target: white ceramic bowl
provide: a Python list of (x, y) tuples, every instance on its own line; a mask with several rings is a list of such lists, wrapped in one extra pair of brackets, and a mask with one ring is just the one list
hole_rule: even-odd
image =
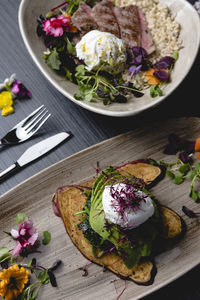
[(59, 4), (57, 0), (22, 0), (19, 9), (19, 26), (25, 44), (31, 56), (38, 67), (47, 79), (51, 82), (53, 86), (69, 99), (79, 105), (91, 111), (101, 114), (111, 116), (121, 117), (134, 115), (143, 111), (160, 103), (175, 90), (175, 89), (183, 80), (189, 71), (195, 59), (198, 52), (200, 41), (200, 24), (199, 17), (197, 13), (190, 3), (185, 0), (159, 0), (168, 5), (171, 11), (176, 14), (176, 19), (181, 26), (181, 38), (183, 41), (183, 49), (180, 50), (179, 57), (172, 74), (172, 79), (170, 83), (166, 85), (163, 96), (155, 98), (150, 97), (149, 93), (140, 98), (133, 98), (125, 104), (114, 103), (105, 107), (101, 101), (95, 102), (78, 101), (74, 99), (73, 95), (78, 92), (77, 86), (66, 79), (58, 75), (47, 66), (41, 56), (46, 49), (42, 41), (36, 34), (37, 18), (40, 14), (44, 15), (53, 7)]

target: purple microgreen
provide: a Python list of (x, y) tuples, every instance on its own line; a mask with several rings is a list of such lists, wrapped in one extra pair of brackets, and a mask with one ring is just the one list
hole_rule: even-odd
[(155, 65), (156, 68), (161, 69), (166, 69), (168, 68), (174, 63), (175, 59), (173, 57), (169, 56), (164, 56), (166, 57), (161, 58)]
[(166, 71), (162, 70), (157, 70), (159, 71), (155, 71), (153, 74), (153, 75), (162, 81), (168, 81), (169, 79), (169, 75)]
[(130, 78), (134, 77), (132, 76), (136, 74), (140, 71), (140, 70), (142, 66), (143, 65), (138, 65), (137, 67), (135, 66), (131, 66), (128, 71), (129, 73)]
[(85, 266), (79, 268), (79, 270), (82, 270), (84, 272), (82, 276), (84, 277), (88, 276), (88, 272), (87, 268), (88, 264), (83, 265)]
[(187, 163), (191, 161), (191, 157), (190, 156), (187, 152), (183, 151), (179, 153), (179, 157), (180, 159), (183, 163)]
[(187, 207), (186, 206), (182, 206), (182, 210), (186, 216), (187, 215), (189, 218), (197, 218), (198, 217), (197, 213), (196, 213)]

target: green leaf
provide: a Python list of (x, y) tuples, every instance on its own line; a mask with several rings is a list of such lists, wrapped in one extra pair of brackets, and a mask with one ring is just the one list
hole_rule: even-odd
[(179, 167), (179, 172), (185, 175), (187, 174), (190, 169), (190, 165), (191, 164), (187, 163), (182, 165)]
[(152, 85), (150, 89), (150, 96), (154, 98), (158, 96), (162, 96), (163, 95), (162, 91), (159, 86), (160, 85)]
[(200, 163), (197, 163), (195, 167), (195, 171), (198, 172), (200, 172)]
[(43, 238), (42, 243), (45, 245), (49, 244), (49, 243), (51, 240), (51, 236), (50, 232), (46, 231), (44, 231), (43, 234)]
[(0, 261), (5, 258), (10, 256), (9, 249), (6, 247), (1, 247), (0, 250)]
[(175, 177), (174, 173), (169, 170), (166, 170), (166, 177), (167, 175), (170, 179), (174, 179)]
[(66, 73), (66, 77), (69, 81), (73, 82), (72, 75), (72, 73), (66, 68), (64, 68)]
[(71, 42), (67, 37), (67, 49), (68, 53), (72, 55), (76, 55), (76, 49), (73, 42)]
[(174, 179), (173, 180), (174, 183), (178, 185), (182, 183), (184, 181), (183, 176), (183, 174), (179, 173), (177, 174), (176, 174)]
[(75, 93), (74, 96), (75, 99), (78, 100), (82, 100), (83, 98), (83, 96), (79, 94)]
[(47, 269), (43, 270), (38, 274), (38, 279), (42, 284), (46, 284), (49, 283), (49, 278)]
[(193, 170), (192, 170), (188, 172), (186, 176), (188, 179), (193, 180), (193, 179), (196, 175), (196, 172)]
[(89, 102), (91, 102), (91, 101), (93, 97), (92, 93), (88, 93), (85, 97), (85, 100)]
[(172, 56), (176, 61), (178, 59), (179, 55), (178, 51), (175, 50), (172, 55)]
[(197, 201), (198, 199), (198, 192), (195, 192), (192, 188), (191, 192), (191, 196), (194, 201)]
[(61, 63), (59, 57), (58, 53), (55, 47), (51, 52), (46, 59), (46, 61), (47, 65), (51, 67), (51, 68), (55, 70), (59, 70), (60, 68)]
[(28, 216), (24, 213), (18, 213), (16, 217), (16, 221), (18, 225), (19, 224), (23, 223), (23, 222), (28, 220)]

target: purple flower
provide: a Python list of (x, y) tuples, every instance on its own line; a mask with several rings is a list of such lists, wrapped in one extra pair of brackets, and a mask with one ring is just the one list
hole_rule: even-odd
[(159, 71), (155, 71), (153, 74), (153, 75), (162, 81), (168, 81), (169, 79), (169, 75), (166, 71), (162, 70), (157, 70)]
[(132, 63), (136, 65), (138, 65), (142, 64), (144, 60), (147, 55), (147, 53), (145, 49), (141, 47), (134, 47), (133, 46), (132, 51), (135, 57), (132, 59)]
[(161, 69), (166, 69), (170, 67), (174, 62), (175, 61), (173, 57), (168, 56), (164, 56), (166, 57), (161, 58), (155, 65), (156, 68)]
[(22, 250), (31, 245), (32, 246), (34, 245), (38, 237), (38, 232), (37, 234), (36, 229), (33, 225), (33, 222), (30, 220), (26, 221), (25, 221), (20, 224), (18, 231), (14, 229), (11, 230), (11, 234), (17, 241), (16, 245), (13, 251), (13, 256), (15, 256), (19, 255)]
[(170, 155), (175, 154), (179, 151), (183, 151), (180, 154), (180, 158), (183, 162), (188, 159), (187, 156), (188, 155), (194, 152), (195, 152), (195, 141), (185, 141), (181, 140), (181, 138), (174, 134), (172, 134), (168, 136), (169, 144), (167, 144), (165, 149), (164, 152), (165, 154), (169, 154)]
[(133, 75), (137, 74), (140, 70), (142, 66), (143, 65), (138, 65), (140, 66), (135, 67), (137, 66), (132, 66), (130, 67), (128, 73), (129, 71), (129, 75), (132, 79)]
[(11, 90), (19, 99), (30, 98), (32, 97), (32, 93), (25, 87), (21, 81), (15, 80), (11, 87)]
[(187, 152), (183, 151), (184, 152), (179, 153), (179, 157), (180, 159), (183, 163), (187, 163), (191, 161), (191, 158)]

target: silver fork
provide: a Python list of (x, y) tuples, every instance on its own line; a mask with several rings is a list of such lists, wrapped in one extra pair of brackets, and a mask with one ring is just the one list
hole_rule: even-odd
[(0, 146), (3, 145), (11, 145), (20, 143), (28, 139), (39, 130), (39, 129), (46, 121), (51, 115), (50, 112), (48, 115), (48, 110), (42, 105), (34, 111), (23, 120), (20, 122), (7, 133), (0, 141)]

